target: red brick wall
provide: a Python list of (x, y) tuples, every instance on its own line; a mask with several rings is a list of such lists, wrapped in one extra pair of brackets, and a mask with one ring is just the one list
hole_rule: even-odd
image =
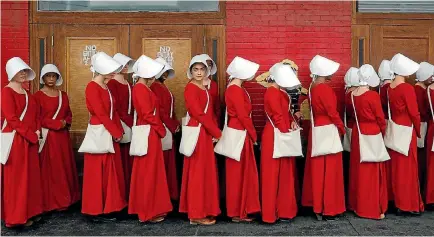
[(1, 87), (5, 86), (8, 82), (7, 75), (5, 71), (5, 65), (8, 59), (15, 56), (21, 57), (25, 62), (29, 63), (29, 46), (30, 48), (29, 39), (29, 5), (28, 1), (1, 1)]
[[(340, 63), (341, 67), (331, 83), (340, 99), (343, 95), (343, 78), (346, 71), (350, 66), (351, 62), (351, 16), (352, 12), (351, 1), (328, 1), (324, 2), (312, 1), (278, 1), (274, 2), (268, 1), (244, 1), (238, 2), (228, 1), (226, 5), (227, 24), (226, 29), (227, 64), (237, 55), (261, 64), (260, 73), (266, 71), (275, 63), (287, 58), (293, 60), (299, 67), (299, 76), (305, 89), (311, 81), (309, 74), (309, 62), (317, 54), (323, 55)], [(263, 111), (263, 94), (266, 89), (255, 83), (249, 83), (248, 88), (253, 101), (254, 107), (253, 117), (255, 125), (260, 133), (265, 123), (265, 117)]]

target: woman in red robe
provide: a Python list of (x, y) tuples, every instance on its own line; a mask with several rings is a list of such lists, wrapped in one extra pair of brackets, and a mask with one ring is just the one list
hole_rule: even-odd
[(354, 104), (351, 103), (351, 107), (356, 110), (357, 120), (358, 124), (354, 123), (353, 127), (351, 149), (351, 165), (356, 164), (356, 168), (350, 170), (355, 170), (356, 174), (351, 174), (351, 179), (355, 179), (353, 190), (348, 193), (351, 204), (351, 209), (359, 216), (364, 218), (379, 219), (384, 219), (388, 204), (386, 168), (384, 162), (361, 162), (361, 158), (359, 138), (359, 128), (362, 135), (370, 135), (385, 134), (386, 124), (379, 96), (377, 92), (371, 91), (369, 87), (375, 87), (379, 85), (380, 80), (371, 65), (364, 65), (359, 69), (360, 81), (360, 86), (352, 93)]
[(300, 84), (294, 73), (290, 74), (286, 74), (284, 78), (277, 76), (279, 70), (284, 70), (284, 66), (292, 72), (292, 66), (279, 63), (270, 68), (269, 86), (264, 95), (264, 106), (265, 112), (268, 118), (262, 134), (261, 155), (261, 191), (262, 213), (262, 220), (266, 223), (274, 223), (279, 219), (291, 219), (296, 216), (298, 209), (297, 205), (298, 183), (295, 157), (289, 157), (273, 158), (274, 143), (279, 141), (274, 141), (274, 126), (281, 132), (286, 133), (298, 127), (291, 114), (291, 99), (283, 88), (290, 87), (290, 84)]
[(119, 116), (115, 108), (116, 101), (111, 95), (109, 90), (104, 82), (105, 79), (113, 77), (113, 74), (119, 72), (123, 67), (104, 52), (100, 52), (91, 57), (92, 65), (91, 69), (94, 74), (92, 81), (88, 83), (85, 91), (86, 101), (86, 105), (90, 114), (89, 124), (94, 125), (102, 124), (113, 138), (114, 153), (92, 154), (94, 153), (84, 153), (83, 187), (82, 194), (82, 214), (92, 215), (92, 219), (114, 220), (114, 214), (127, 206), (125, 191), (125, 184), (120, 151), (119, 142), (123, 136), (123, 131)]
[(210, 71), (210, 75), (203, 80), (204, 85), (208, 90), (209, 91), (213, 106), (212, 109), (214, 119), (217, 125), (220, 126), (221, 106), (219, 95), (219, 92), (218, 83), (214, 80), (209, 77), (211, 77), (217, 73), (217, 66), (215, 63), (208, 54), (202, 54), (203, 60), (205, 60)]
[[(116, 110), (119, 115), (123, 127), (129, 127), (125, 129), (131, 129), (133, 122), (133, 112), (134, 110), (132, 104), (132, 87), (128, 81), (125, 78), (124, 74), (132, 73), (132, 64), (135, 62), (132, 59), (120, 53), (114, 55), (113, 59), (123, 66), (123, 68), (120, 73), (116, 73), (112, 79), (108, 80), (107, 85), (113, 97), (116, 101)], [(133, 163), (133, 158), (129, 154), (130, 145), (130, 141), (124, 137), (119, 144), (121, 157), (123, 168), (126, 192), (126, 198), (128, 199), (131, 175)]]
[(430, 109), (429, 122), (427, 137), (427, 147), (426, 145), (427, 151), (427, 171), (426, 188), (425, 192), (426, 194), (425, 199), (427, 206), (434, 210), (434, 151), (432, 151), (434, 140), (434, 113), (433, 109), (434, 103), (434, 86), (430, 85), (428, 88), (428, 92), (430, 93), (430, 98), (431, 106), (428, 108)]
[[(351, 132), (348, 132), (348, 130), (352, 129), (355, 122), (354, 113), (351, 101), (351, 93), (358, 88), (359, 84), (358, 73), (358, 68), (351, 67), (347, 72), (344, 79), (347, 87), (345, 94), (345, 111), (344, 124), (346, 128), (346, 132), (345, 136), (349, 141), (350, 149), (351, 151)], [(360, 163), (358, 160), (354, 160), (350, 159), (350, 151), (346, 150), (344, 145), (344, 154), (343, 152), (344, 159), (343, 163), (344, 167), (344, 175), (347, 198), (348, 202), (347, 205), (350, 210), (356, 200), (351, 200), (354, 196), (347, 194), (355, 192), (357, 172), (357, 164)]]
[[(386, 120), (388, 120), (388, 105), (387, 92), (391, 82), (394, 77), (393, 71), (392, 73), (391, 71), (390, 64), (390, 60), (383, 60), (380, 65), (378, 72), (379, 78), (380, 76), (381, 85), (379, 89), (379, 93), (383, 112)], [(389, 202), (394, 201), (394, 196), (392, 186), (392, 160), (385, 161), (387, 181), (386, 179), (387, 184), (387, 188), (388, 198)]]
[[(40, 144), (40, 156), (41, 178), (43, 191), (44, 211), (63, 210), (80, 200), (80, 193), (76, 163), (69, 134), (69, 128), (72, 123), (72, 113), (69, 104), (68, 94), (55, 88), (61, 85), (63, 81), (59, 71), (55, 65), (51, 64), (47, 64), (41, 69), (40, 83), (45, 86), (34, 95), (40, 106), (40, 115), (42, 127), (48, 129), (46, 139), (44, 145)], [(62, 102), (59, 110), (59, 95)]]
[(132, 171), (128, 214), (137, 214), (140, 222), (148, 222), (155, 223), (163, 221), (165, 217), (172, 209), (166, 177), (165, 165), (162, 147), (161, 139), (166, 135), (166, 131), (160, 119), (158, 101), (156, 96), (149, 87), (155, 80), (155, 77), (165, 66), (148, 57), (143, 54), (137, 61), (133, 69), (139, 78), (133, 90), (133, 102), (135, 110), (136, 122), (133, 126), (150, 125), (150, 131), (148, 137), (148, 147), (147, 154), (142, 156), (134, 156), (133, 170)]
[(398, 214), (406, 213), (418, 215), (425, 209), (421, 198), (419, 184), (416, 137), (420, 137), (420, 117), (418, 109), (417, 100), (414, 88), (411, 84), (405, 82), (407, 78), (418, 70), (419, 65), (401, 54), (396, 54), (391, 61), (391, 68), (395, 75), (395, 77), (388, 90), (388, 96), (391, 115), (391, 119), (397, 124), (410, 127), (414, 127), (409, 149), (407, 156), (390, 149), (389, 153), (392, 161), (392, 186), (394, 194), (395, 205), (398, 209)]
[[(342, 152), (320, 156), (312, 157), (312, 127), (309, 132), (308, 147), (308, 152), (305, 167), (302, 197), (302, 205), (312, 207), (316, 215), (318, 220), (322, 220), (322, 215), (328, 219), (332, 219), (337, 215), (342, 214), (345, 210), (344, 182), (343, 175)], [(338, 70), (339, 64), (317, 55), (311, 62), (311, 72), (314, 80), (311, 86), (310, 95), (310, 102), (314, 119), (315, 127), (332, 124), (336, 126), (341, 136), (345, 133), (344, 126), (337, 110), (337, 101), (335, 93), (331, 87), (327, 84), (331, 79), (332, 75)], [(331, 137), (329, 139), (337, 139)]]
[(158, 74), (157, 74), (155, 82), (149, 87), (157, 96), (160, 113), (160, 118), (163, 123), (172, 134), (172, 149), (163, 151), (164, 157), (165, 167), (170, 196), (173, 201), (179, 200), (179, 191), (177, 174), (176, 165), (176, 153), (175, 142), (173, 138), (175, 133), (179, 132), (180, 128), (180, 124), (176, 117), (174, 105), (175, 103), (173, 95), (164, 83), (165, 79), (173, 79), (175, 71), (173, 69), (165, 60), (161, 58), (157, 58), (156, 61), (161, 63), (165, 65), (162, 71)]
[(422, 194), (425, 188), (426, 172), (426, 166), (427, 162), (426, 157), (425, 143), (426, 141), (427, 127), (429, 119), (429, 108), (427, 92), (427, 86), (431, 84), (432, 80), (431, 79), (434, 72), (434, 66), (426, 62), (422, 62), (419, 69), (416, 73), (416, 83), (414, 87), (416, 95), (418, 107), (420, 113), (421, 125), (421, 137), (417, 139), (418, 155), (419, 173), (419, 177), (420, 185)]
[(212, 99), (203, 83), (204, 78), (208, 77), (209, 71), (205, 61), (198, 55), (192, 58), (187, 74), (190, 81), (185, 87), (184, 96), (187, 111), (190, 118), (186, 125), (196, 127), (201, 125), (199, 137), (194, 150), (191, 156), (185, 157), (184, 161), (179, 212), (187, 213), (190, 220), (190, 224), (209, 225), (215, 224), (215, 217), (220, 214), (218, 175), (213, 143), (216, 139), (220, 139), (221, 133), (213, 117), (212, 109), (204, 110), (208, 107), (213, 108)]
[(250, 97), (248, 93), (242, 85), (244, 81), (252, 79), (260, 66), (255, 63), (236, 56), (228, 67), (227, 71), (230, 76), (230, 83), (225, 93), (225, 98), (227, 114), (226, 122), (228, 127), (239, 130), (245, 130), (247, 134), (243, 144), (239, 161), (232, 158), (227, 157), (225, 162), (226, 186), (226, 195), (227, 215), (232, 218), (232, 222), (249, 222), (254, 220), (248, 216), (260, 212), (259, 191), (259, 181), (253, 147), (257, 140), (256, 131), (253, 124), (251, 116), (252, 108)]
[[(7, 228), (20, 225), (29, 226), (33, 224), (33, 221), (38, 221), (41, 217), (35, 217), (43, 212), (42, 188), (40, 168), (38, 154), (38, 139), (40, 135), (40, 131), (39, 108), (36, 101), (33, 96), (22, 88), (22, 83), (35, 79), (35, 73), (21, 58), (15, 57), (6, 62), (6, 71), (8, 76), (9, 84), (1, 90), (2, 133), (9, 133), (15, 130), (16, 131), (7, 161), (1, 168), (1, 189), (1, 218), (5, 223)], [(20, 118), (27, 104), (27, 108), (23, 118)], [(6, 151), (6, 147), (2, 147), (2, 153)]]

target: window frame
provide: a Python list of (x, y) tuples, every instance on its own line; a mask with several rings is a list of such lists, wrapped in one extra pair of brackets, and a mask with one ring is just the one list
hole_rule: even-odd
[(357, 11), (357, 0), (352, 0), (352, 24), (375, 24), (398, 25), (408, 25), (421, 24), (425, 25), (426, 24), (434, 24), (434, 13), (363, 13)]
[(215, 12), (117, 12), (113, 11), (107, 12), (77, 12), (72, 11), (68, 12), (60, 11), (38, 11), (38, 1), (29, 1), (30, 7), (30, 23), (37, 24), (120, 24), (174, 24), (178, 25), (187, 24), (204, 24), (221, 25), (225, 24), (225, 9), (226, 5), (224, 1), (219, 0), (219, 10)]

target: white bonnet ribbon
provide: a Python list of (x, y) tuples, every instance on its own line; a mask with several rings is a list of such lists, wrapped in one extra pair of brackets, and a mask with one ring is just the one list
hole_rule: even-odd
[(235, 76), (231, 75), (229, 77), (229, 81), (235, 78)]
[(318, 76), (313, 74), (310, 74), (310, 77), (314, 80), (316, 80)]

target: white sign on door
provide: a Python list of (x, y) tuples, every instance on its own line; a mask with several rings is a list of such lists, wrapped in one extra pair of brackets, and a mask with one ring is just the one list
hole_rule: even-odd
[(97, 53), (96, 45), (86, 45), (84, 51), (83, 49), (82, 57), (83, 55), (82, 62), (85, 65), (89, 65), (91, 57), (95, 54)]
[(157, 57), (160, 57), (164, 59), (169, 65), (173, 67), (174, 58), (173, 57), (173, 52), (171, 50), (170, 46), (160, 46), (160, 50), (161, 51), (157, 52)]

